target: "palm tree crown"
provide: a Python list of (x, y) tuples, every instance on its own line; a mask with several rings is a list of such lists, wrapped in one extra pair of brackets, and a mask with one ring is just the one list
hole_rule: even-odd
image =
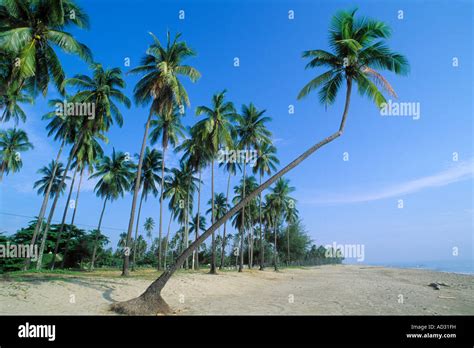
[(391, 95), (397, 97), (389, 82), (375, 69), (385, 69), (397, 74), (406, 75), (409, 70), (408, 62), (403, 55), (391, 51), (384, 41), (390, 37), (391, 29), (383, 22), (365, 18), (355, 18), (356, 10), (352, 11), (341, 11), (333, 17), (330, 28), (329, 44), (334, 53), (323, 50), (310, 50), (303, 52), (303, 57), (311, 59), (305, 68), (328, 67), (328, 71), (318, 76), (305, 85), (298, 95), (298, 99), (305, 97), (313, 90), (320, 87), (319, 96), (320, 102), (326, 106), (333, 104), (343, 79), (356, 82), (361, 95), (366, 95), (373, 100), (378, 107), (387, 101), (378, 88), (380, 86)]
[(13, 128), (0, 131), (0, 180), (4, 173), (8, 174), (10, 172), (18, 172), (21, 168), (23, 164), (20, 153), (33, 148), (33, 145), (29, 141), (27, 133), (21, 129)]

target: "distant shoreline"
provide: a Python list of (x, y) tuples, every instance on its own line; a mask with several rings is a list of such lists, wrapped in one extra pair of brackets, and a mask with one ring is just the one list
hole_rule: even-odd
[(424, 270), (434, 271), (436, 272), (451, 273), (471, 275), (474, 275), (474, 266), (472, 260), (462, 260), (460, 261), (432, 261), (416, 262), (402, 263), (398, 262), (378, 263), (363, 264), (357, 263), (343, 263), (343, 265), (348, 265), (371, 266), (403, 269)]

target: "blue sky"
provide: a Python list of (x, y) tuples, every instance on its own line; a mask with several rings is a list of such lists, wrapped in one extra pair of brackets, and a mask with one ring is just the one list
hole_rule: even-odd
[[(366, 263), (453, 259), (452, 248), (459, 248), (459, 258), (472, 260), (473, 240), (473, 202), (472, 5), (469, 1), (302, 1), (165, 1), (83, 0), (78, 2), (90, 15), (91, 27), (89, 31), (71, 31), (92, 49), (95, 60), (107, 67), (124, 67), (125, 58), (130, 58), (132, 67), (137, 65), (151, 39), (147, 33), (151, 31), (164, 41), (166, 31), (182, 32), (184, 40), (199, 54), (188, 62), (202, 72), (202, 77), (196, 84), (185, 81), (192, 105), (184, 119), (184, 124), (193, 125), (199, 118), (194, 115), (195, 106), (209, 104), (212, 94), (227, 88), (229, 97), (239, 109), (242, 104), (252, 102), (273, 118), (270, 126), (281, 163), (286, 164), (314, 143), (338, 129), (344, 101), (342, 90), (335, 104), (327, 109), (318, 103), (316, 93), (303, 101), (295, 100), (299, 90), (312, 78), (324, 70), (305, 70), (301, 52), (310, 49), (328, 49), (327, 36), (330, 17), (339, 9), (359, 8), (359, 14), (384, 21), (392, 27), (393, 34), (389, 42), (391, 48), (404, 54), (410, 62), (411, 72), (406, 78), (383, 72), (398, 94), (400, 102), (415, 102), (420, 104), (421, 116), (417, 121), (407, 117), (383, 117), (369, 100), (353, 93), (345, 134), (316, 153), (286, 176), (296, 188), (295, 196), (303, 222), (316, 244), (364, 244)], [(21, 172), (5, 177), (1, 189), (0, 227), (10, 234), (31, 219), (6, 214), (37, 216), (41, 201), (31, 186), (39, 176), (36, 171), (55, 157), (59, 145), (47, 137), (41, 116), (48, 111), (46, 100), (39, 97), (34, 106), (25, 106), (29, 120), (19, 126), (28, 132), (35, 149), (23, 155), (24, 166)], [(114, 126), (108, 134), (110, 142), (103, 148), (108, 155), (114, 148), (133, 154), (139, 151), (147, 109), (133, 106), (130, 110), (123, 109), (125, 121), (122, 129)], [(128, 194), (125, 198), (108, 205), (103, 224), (103, 232), (109, 236), (115, 248), (119, 234), (127, 228), (132, 196)], [(102, 202), (93, 194), (94, 181), (85, 183), (76, 219), (80, 226), (89, 229), (97, 225)], [(87, 73), (87, 66), (77, 58), (61, 54), (67, 74)], [(150, 198), (142, 210), (142, 218), (151, 216), (158, 222), (159, 200)], [(210, 170), (204, 172), (203, 203), (210, 198)], [(225, 192), (226, 176), (219, 172), (216, 181), (216, 192)], [(130, 97), (138, 77), (128, 75), (126, 92)], [(179, 157), (169, 153), (167, 163), (176, 165)], [(60, 201), (55, 220), (60, 219), (65, 198)], [(179, 10), (185, 10), (185, 20), (178, 20)], [(288, 105), (295, 105), (295, 114), (288, 114)], [(288, 10), (293, 10), (296, 18), (288, 20)], [(451, 66), (454, 56), (459, 60), (459, 67)], [(234, 57), (239, 57), (240, 67), (234, 67)], [(343, 152), (349, 153), (349, 161), (343, 161)], [(404, 208), (397, 208), (399, 198), (403, 200)], [(459, 161), (453, 161), (453, 152), (458, 153)], [(403, 10), (403, 19), (398, 19), (399, 10)], [(56, 97), (53, 88), (48, 97)]]

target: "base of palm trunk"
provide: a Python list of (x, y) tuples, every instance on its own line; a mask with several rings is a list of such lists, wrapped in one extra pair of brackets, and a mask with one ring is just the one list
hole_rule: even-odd
[(132, 299), (128, 301), (120, 302), (115, 303), (111, 305), (110, 309), (115, 312), (119, 314), (130, 315), (148, 315), (169, 314), (173, 312), (170, 307), (160, 295), (156, 295), (151, 298), (146, 299), (142, 296)]

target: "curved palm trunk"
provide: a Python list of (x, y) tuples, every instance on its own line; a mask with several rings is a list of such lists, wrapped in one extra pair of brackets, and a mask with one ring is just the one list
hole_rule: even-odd
[[(259, 197), (259, 221), (260, 237), (259, 235), (260, 241), (260, 251), (259, 256), (260, 266), (259, 270), (264, 270), (264, 231), (262, 231), (262, 192), (260, 192)], [(260, 187), (262, 183), (262, 174), (260, 174)]]
[(49, 266), (52, 269), (54, 269), (54, 265), (57, 253), (58, 253), (59, 245), (61, 239), (61, 235), (63, 231), (67, 214), (72, 193), (74, 187), (75, 179), (77, 174), (78, 168), (78, 166), (76, 166), (71, 183), (70, 188), (67, 199), (63, 214), (61, 223), (60, 228), (57, 235), (54, 251), (54, 253), (53, 257)]
[[(240, 256), (240, 260), (238, 272), (242, 272), (243, 270), (243, 262), (244, 258), (243, 247), (245, 235), (245, 203), (242, 208), (241, 231)], [(245, 190), (246, 184), (245, 186), (246, 167), (246, 158), (244, 163), (243, 170), (243, 186), (242, 197), (242, 201), (245, 201)]]
[(281, 177), (297, 166), (316, 151), (327, 144), (339, 137), (343, 134), (346, 119), (349, 108), (352, 83), (348, 78), (345, 106), (340, 126), (338, 131), (315, 144), (271, 177), (251, 193), (232, 208), (222, 217), (211, 226), (178, 257), (175, 264), (168, 270), (162, 273), (159, 278), (154, 281), (139, 297), (123, 302), (116, 303), (111, 306), (111, 309), (119, 313), (132, 315), (133, 314), (155, 314), (159, 312), (164, 313), (169, 313), (170, 309), (168, 305), (161, 296), (161, 292), (164, 287), (173, 274), (181, 267), (187, 257), (226, 221), (234, 215), (245, 206), (248, 202), (270, 186)]
[(106, 198), (104, 201), (104, 202), (98, 225), (97, 232), (94, 242), (94, 246), (90, 268), (91, 272), (94, 268), (95, 260), (96, 260), (96, 256), (98, 245), (98, 240), (101, 233), (100, 229), (101, 227), (103, 216), (105, 211), (106, 205), (108, 199)]
[[(70, 225), (71, 229), (74, 224), (75, 218), (77, 210), (80, 191), (81, 186), (83, 177), (84, 167), (84, 165), (81, 169), (80, 178), (76, 194), (75, 203), (74, 209)], [(66, 243), (62, 262), (61, 263), (61, 268), (64, 268), (67, 252), (68, 254), (69, 245), (71, 237), (70, 232), (69, 234)], [(54, 264), (53, 262), (51, 270), (52, 269), (54, 269)]]
[[(35, 228), (30, 244), (30, 249), (35, 245), (37, 236), (42, 227), (43, 221), (47, 206), (55, 175), (56, 175), (58, 165), (60, 157), (66, 141), (66, 137), (64, 137), (61, 143), (58, 153), (56, 157), (55, 165), (52, 172), (52, 177), (50, 182), (44, 195), (43, 201), (40, 210)], [(27, 270), (30, 264), (30, 260), (28, 257), (25, 261), (25, 264), (23, 270)]]
[(166, 264), (168, 248), (169, 240), (170, 228), (172, 220), (173, 215), (174, 214), (170, 213), (170, 218), (169, 222), (168, 227), (165, 244), (164, 262), (164, 268), (166, 271)]
[[(211, 263), (210, 274), (217, 274), (216, 267), (216, 249), (215, 234), (213, 231), (212, 236), (212, 252)], [(212, 169), (211, 172), (211, 192), (212, 196), (211, 200), (212, 208), (212, 224), (214, 224), (215, 218), (214, 196), (214, 159), (212, 159), (211, 164)]]
[(133, 254), (132, 271), (136, 270), (135, 269), (136, 257), (136, 247), (138, 234), (138, 230), (140, 218), (141, 210), (144, 197), (144, 190), (142, 190), (141, 198), (140, 200), (137, 218), (135, 233), (134, 241), (133, 246)]
[[(133, 229), (133, 223), (135, 218), (135, 214), (136, 206), (139, 190), (141, 183), (141, 176), (143, 160), (150, 123), (152, 116), (152, 110), (150, 110), (148, 118), (146, 123), (145, 130), (143, 138), (142, 143), (137, 171), (137, 180), (135, 180), (135, 185), (130, 216), (128, 228), (126, 241), (125, 250), (130, 250), (129, 247), (131, 242), (131, 238)], [(122, 276), (129, 276), (129, 262), (130, 252), (124, 252), (124, 260), (123, 265)], [(161, 232), (161, 215), (160, 217), (160, 234)]]
[(162, 245), (161, 241), (162, 237), (162, 224), (163, 206), (164, 184), (165, 159), (166, 150), (166, 146), (163, 146), (162, 170), (161, 182), (160, 199), (160, 206), (159, 227), (159, 236), (158, 257), (158, 270), (162, 270), (162, 263), (161, 265), (162, 257)]
[[(36, 265), (36, 270), (40, 270), (42, 267), (42, 260), (44, 252), (45, 245), (51, 222), (54, 215), (55, 210), (56, 206), (58, 200), (55, 198), (51, 207), (46, 226), (41, 241), (39, 254), (38, 259)], [(56, 192), (56, 196), (57, 195), (61, 194), (58, 192)]]
[[(225, 221), (224, 226), (222, 242), (221, 258), (220, 267), (218, 267), (222, 270), (224, 266), (225, 255), (226, 239), (226, 223)], [(229, 172), (228, 180), (227, 184), (226, 203), (226, 210), (228, 206), (228, 202), (230, 186), (231, 173)]]

